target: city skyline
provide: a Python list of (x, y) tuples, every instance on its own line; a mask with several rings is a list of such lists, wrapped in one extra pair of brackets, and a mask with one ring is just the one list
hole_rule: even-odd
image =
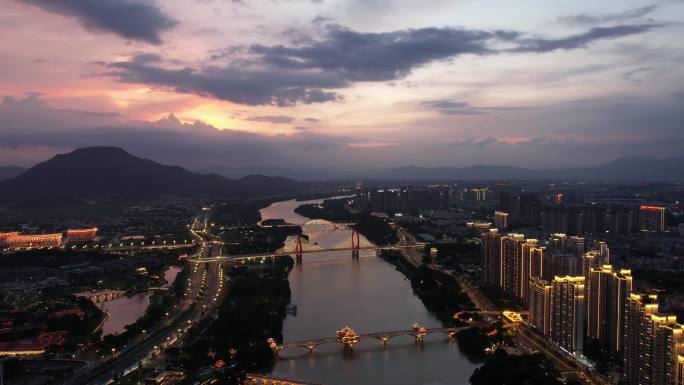
[(0, 63), (0, 165), (30, 166), (55, 154), (90, 145), (115, 145), (151, 159), (191, 167), (259, 165), (330, 170), (402, 166), (464, 166), (486, 164), (546, 168), (594, 165), (627, 155), (676, 156), (684, 143), (680, 123), (684, 99), (679, 62), (684, 52), (677, 42), (682, 30), (681, 1), (635, 1), (546, 3), (533, 1), (499, 4), (494, 2), (272, 1), (103, 1), (99, 3), (31, 0), (7, 2), (2, 13), (2, 34), (13, 37), (0, 42), (3, 59)]

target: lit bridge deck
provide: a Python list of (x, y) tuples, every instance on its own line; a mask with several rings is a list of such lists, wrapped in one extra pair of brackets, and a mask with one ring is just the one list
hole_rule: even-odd
[[(393, 338), (401, 336), (412, 336), (417, 342), (422, 341), (424, 336), (432, 334), (444, 334), (450, 339), (454, 338), (458, 333), (466, 329), (470, 328), (470, 326), (462, 326), (464, 327), (446, 328), (425, 328), (420, 331), (413, 329), (379, 332), (374, 333), (358, 334), (359, 339), (370, 339), (379, 341), (384, 345)], [(280, 345), (271, 346), (275, 352), (286, 349), (299, 348), (307, 349), (311, 354), (319, 346), (326, 344), (335, 343), (342, 344), (349, 348), (352, 347), (341, 342), (335, 337), (325, 338), (291, 342), (284, 343)]]
[[(230, 264), (234, 264), (264, 260), (268, 260), (289, 255), (297, 255), (297, 253), (290, 251), (283, 251), (279, 250), (272, 253), (241, 254), (237, 255), (223, 255), (214, 257), (198, 259), (190, 259), (190, 262), (200, 263), (215, 262), (225, 262)], [(372, 250), (399, 250), (420, 248), (426, 246), (423, 244), (416, 244), (412, 245), (402, 245), (380, 246), (364, 246), (354, 249), (350, 247), (328, 248), (319, 248), (311, 250), (304, 250), (299, 254), (320, 253), (347, 251)]]

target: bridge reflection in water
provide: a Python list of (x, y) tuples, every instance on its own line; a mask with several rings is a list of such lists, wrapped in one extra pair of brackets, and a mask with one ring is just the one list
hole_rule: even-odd
[(353, 329), (346, 327), (337, 331), (337, 337), (316, 339), (302, 341), (290, 342), (279, 345), (274, 339), (270, 338), (267, 342), (272, 351), (276, 354), (281, 350), (293, 348), (305, 348), (312, 354), (318, 346), (331, 343), (339, 343), (343, 344), (346, 350), (351, 350), (362, 339), (372, 339), (380, 341), (384, 347), (392, 338), (400, 336), (413, 336), (416, 342), (422, 342), (424, 337), (431, 334), (444, 334), (450, 339), (454, 338), (459, 332), (470, 327), (470, 326), (451, 328), (425, 328), (416, 323), (411, 329), (361, 334), (356, 333)]
[(111, 301), (122, 297), (126, 295), (126, 292), (121, 290), (103, 290), (105, 291), (93, 292), (89, 292), (78, 294), (79, 297), (85, 297), (94, 303), (99, 303)]
[(245, 380), (243, 384), (246, 385), (323, 385), (323, 384), (306, 381), (290, 379), (280, 378), (256, 374), (247, 374)]

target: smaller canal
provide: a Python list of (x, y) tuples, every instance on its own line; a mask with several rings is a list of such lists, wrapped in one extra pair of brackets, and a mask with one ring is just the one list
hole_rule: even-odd
[[(102, 326), (102, 336), (110, 334), (120, 334), (126, 330), (126, 326), (135, 323), (138, 319), (144, 315), (146, 310), (150, 303), (150, 298), (152, 294), (149, 290), (134, 295), (130, 297), (122, 297), (110, 301), (97, 304), (100, 309), (108, 315)], [(171, 287), (181, 269), (179, 266), (169, 266), (164, 273), (164, 278), (166, 282), (162, 287)]]

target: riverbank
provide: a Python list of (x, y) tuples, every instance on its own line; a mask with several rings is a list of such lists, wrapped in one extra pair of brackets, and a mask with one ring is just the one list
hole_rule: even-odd
[(144, 315), (131, 324), (126, 326), (123, 332), (115, 335), (111, 334), (105, 335), (101, 341), (100, 351), (104, 353), (108, 353), (113, 349), (120, 350), (129, 343), (139, 337), (143, 333), (161, 322), (170, 309), (178, 303), (183, 297), (185, 290), (187, 280), (188, 266), (186, 266), (178, 272), (168, 290), (158, 290), (149, 295), (149, 305), (147, 305)]
[[(263, 373), (270, 372), (275, 364), (275, 357), (266, 341), (271, 337), (282, 343), (282, 325), (287, 313), (287, 307), (290, 302), (290, 290), (287, 277), (294, 265), (294, 260), (289, 256), (276, 259), (271, 263), (266, 265), (258, 263), (258, 268), (232, 269), (226, 272), (230, 277), (228, 294), (219, 305), (215, 316), (207, 317), (191, 329), (182, 347), (169, 351), (168, 364), (175, 367), (183, 367), (187, 372), (187, 378), (195, 378), (202, 368), (215, 367), (211, 375), (225, 384), (241, 384), (246, 373)], [(225, 363), (217, 367), (216, 362)]]
[(384, 251), (379, 254), (379, 257), (395, 266), (397, 270), (401, 272), (411, 281), (411, 285), (415, 293), (421, 300), (427, 309), (437, 317), (444, 327), (461, 326), (453, 317), (454, 314), (462, 311), (475, 310), (475, 307), (468, 296), (461, 288), (455, 277), (442, 272), (424, 264), (417, 268), (407, 262), (401, 252), (391, 251)]
[(286, 200), (306, 201), (309, 200), (330, 198), (340, 194), (337, 192), (327, 192), (325, 193), (297, 194), (286, 196), (262, 198), (249, 200), (230, 202), (223, 202), (212, 210), (212, 214), (211, 221), (220, 226), (245, 226), (258, 224), (262, 219), (260, 212), (263, 209), (274, 203)]
[(353, 222), (356, 230), (371, 242), (376, 245), (389, 245), (397, 243), (399, 240), (395, 232), (386, 220), (382, 218), (371, 216), (369, 212), (358, 212), (352, 211), (348, 204), (348, 199), (326, 199), (320, 204), (310, 204), (302, 205), (294, 209), (294, 212), (302, 216), (312, 219), (322, 219), (334, 222)]

